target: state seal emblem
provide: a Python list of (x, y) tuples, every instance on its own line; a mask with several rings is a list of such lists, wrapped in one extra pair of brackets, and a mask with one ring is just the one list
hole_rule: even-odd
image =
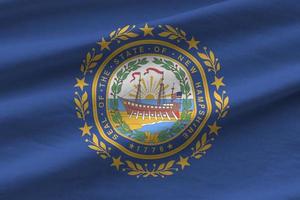
[(221, 67), (220, 62), (213, 51), (205, 46), (201, 47), (200, 42), (180, 28), (168, 25), (151, 26), (147, 24), (139, 28), (133, 25), (128, 25), (111, 32), (108, 37), (102, 37), (95, 48), (91, 49), (86, 55), (80, 66), (80, 75), (76, 77), (74, 102), (77, 116), (81, 123), (79, 127), (82, 136), (90, 149), (94, 151), (103, 159), (107, 160), (109, 165), (117, 170), (132, 176), (141, 177), (164, 177), (172, 175), (189, 167), (194, 159), (200, 159), (212, 146), (214, 139), (218, 134), (221, 128), (219, 121), (226, 117), (229, 109), (229, 98), (225, 90), (224, 78), (220, 73)]

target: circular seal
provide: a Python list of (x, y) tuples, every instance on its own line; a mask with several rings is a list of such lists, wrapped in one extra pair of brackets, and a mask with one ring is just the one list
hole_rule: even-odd
[(221, 128), (218, 121), (226, 117), (229, 109), (229, 98), (225, 90), (224, 77), (220, 75), (221, 65), (214, 52), (206, 47), (201, 48), (198, 41), (181, 29), (168, 25), (160, 25), (154, 28), (147, 24), (139, 28), (135, 26), (128, 25), (111, 32), (107, 38), (103, 38), (97, 43), (99, 47), (88, 52), (80, 67), (81, 75), (76, 78), (74, 99), (77, 117), (81, 120), (82, 126), (79, 128), (89, 148), (95, 151), (102, 158), (108, 160), (110, 165), (119, 171), (125, 172), (129, 175), (139, 177), (165, 177), (173, 174), (188, 167), (193, 159), (200, 159), (211, 148), (213, 140)]

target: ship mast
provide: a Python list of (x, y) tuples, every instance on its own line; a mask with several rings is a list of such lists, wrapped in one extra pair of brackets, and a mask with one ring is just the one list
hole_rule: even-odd
[(139, 81), (136, 95), (135, 102), (138, 102), (141, 98), (141, 74), (139, 77)]
[(174, 94), (174, 90), (175, 88), (174, 87), (175, 83), (173, 83), (173, 87), (170, 89), (172, 89), (171, 96), (171, 100), (172, 104), (174, 100), (173, 96)]
[(161, 82), (160, 85), (158, 97), (157, 101), (157, 105), (160, 105), (161, 103), (161, 99), (164, 95), (164, 81), (163, 83), (164, 78), (164, 74), (162, 74)]

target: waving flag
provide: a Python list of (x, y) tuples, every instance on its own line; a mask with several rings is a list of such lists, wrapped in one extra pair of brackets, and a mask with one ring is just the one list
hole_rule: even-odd
[(299, 120), (300, 104), (300, 3), (294, 0), (278, 1), (239, 0), (143, 1), (98, 1), (94, 0), (78, 1), (18, 1), (6, 0), (0, 2), (0, 152), (0, 200), (103, 200), (125, 199), (216, 200), (300, 200), (300, 125)]
[(172, 98), (174, 99), (178, 98), (182, 98), (182, 92), (177, 92), (173, 94)]

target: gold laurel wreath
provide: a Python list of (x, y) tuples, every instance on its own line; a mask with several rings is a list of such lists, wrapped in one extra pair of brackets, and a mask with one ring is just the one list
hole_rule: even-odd
[(98, 136), (97, 138), (96, 134), (93, 134), (92, 139), (92, 141), (89, 141), (91, 144), (87, 146), (91, 149), (96, 151), (100, 156), (101, 157), (104, 159), (109, 158), (107, 157), (111, 157), (108, 151), (107, 150), (106, 144), (103, 142), (98, 140)]
[[(221, 66), (219, 61), (218, 58), (215, 57), (215, 55), (212, 50), (210, 50), (208, 51), (207, 47), (204, 47), (204, 53), (198, 53), (199, 57), (204, 60), (204, 63), (208, 68), (209, 73), (210, 71), (214, 72), (216, 79), (217, 72), (221, 70)], [(215, 100), (215, 105), (217, 106), (217, 110), (216, 111), (218, 114), (218, 119), (223, 118), (228, 114), (229, 104), (229, 98), (230, 97), (226, 96), (226, 92), (224, 89), (221, 94), (222, 95), (219, 95), (216, 89), (213, 94), (214, 94)]]
[(191, 156), (192, 157), (193, 157), (197, 159), (199, 159), (205, 154), (208, 149), (212, 147), (212, 145), (208, 143), (207, 142), (207, 133), (204, 133), (201, 138), (202, 139), (196, 142), (196, 146), (191, 148), (193, 152)]
[(204, 63), (208, 68), (209, 73), (211, 71), (213, 71), (216, 75), (218, 71), (220, 71), (221, 68), (219, 60), (215, 57), (215, 55), (211, 49), (208, 54), (207, 49), (207, 47), (202, 48), (204, 49), (204, 53), (198, 53), (199, 57), (204, 60)]
[[(125, 165), (122, 171), (126, 171), (128, 175), (139, 177), (163, 177), (172, 175), (180, 169), (175, 166), (180, 166), (183, 171), (185, 166), (190, 166), (188, 160), (192, 158), (199, 159), (206, 154), (206, 151), (212, 147), (211, 141), (214, 139), (210, 134), (204, 133), (199, 141), (197, 141), (194, 147), (191, 147), (191, 154), (184, 158), (184, 165), (181, 161), (182, 157), (180, 155), (180, 160), (170, 160), (164, 163), (160, 163), (159, 165), (153, 164), (151, 170), (146, 162), (143, 167), (143, 165), (137, 162), (133, 162), (129, 160), (125, 160)], [(84, 87), (82, 90), (76, 90), (74, 99), (76, 112), (77, 117), (85, 122), (86, 122), (86, 117), (89, 113), (89, 107), (88, 94)], [(217, 73), (222, 69), (219, 61), (212, 50), (208, 50), (207, 47), (203, 47), (204, 52), (198, 52), (198, 56), (202, 59), (207, 68), (208, 72), (213, 72), (216, 78)], [(229, 109), (229, 98), (226, 94), (225, 89), (218, 93), (217, 85), (213, 95), (215, 99), (216, 111), (218, 114), (218, 120), (225, 117), (228, 113)], [(110, 148), (107, 147), (105, 143), (99, 140), (96, 134), (89, 134), (88, 139), (85, 141), (91, 143), (87, 146), (92, 150), (93, 150), (104, 159), (111, 159), (113, 162), (113, 158), (109, 152)], [(88, 72), (92, 73), (92, 69), (96, 67), (98, 62), (102, 59), (103, 55), (102, 53), (98, 54), (95, 53), (95, 49), (93, 47), (92, 51), (87, 53), (83, 62), (79, 67), (84, 79)], [(163, 38), (167, 38), (171, 40), (175, 40), (178, 42), (183, 41), (187, 42), (186, 33), (181, 29), (168, 25), (163, 26), (159, 25), (158, 27), (162, 30), (158, 35)], [(110, 38), (108, 46), (111, 42), (115, 41), (119, 43), (128, 39), (138, 37), (139, 35), (133, 32), (135, 26), (128, 25), (111, 32), (109, 35)], [(121, 164), (124, 165), (119, 156)], [(117, 168), (119, 171), (119, 166)]]
[(96, 55), (95, 50), (93, 47), (92, 52), (93, 53), (88, 52), (86, 55), (86, 59), (84, 60), (83, 61), (83, 62), (80, 67), (80, 70), (83, 74), (85, 76), (87, 72), (91, 72), (91, 71), (95, 66), (96, 68), (97, 63), (103, 56), (103, 54), (97, 54)]
[(135, 25), (132, 26), (128, 25), (122, 28), (118, 28), (117, 30), (113, 31), (109, 34), (110, 38), (110, 42), (113, 42), (111, 41), (117, 40), (119, 43), (120, 41), (118, 40), (123, 40), (124, 41), (129, 39), (130, 38), (134, 38), (138, 36), (138, 34), (132, 32), (132, 31), (135, 27)]
[(223, 118), (227, 115), (229, 110), (228, 111), (229, 107), (228, 105), (229, 103), (229, 97), (224, 95), (227, 93), (224, 90), (221, 95), (221, 97), (215, 90), (214, 92), (214, 96), (216, 100), (215, 101), (215, 105), (217, 106), (217, 110), (216, 111), (218, 114), (218, 119)]
[(74, 100), (76, 107), (76, 113), (78, 118), (81, 119), (85, 120), (85, 117), (88, 113), (88, 109), (89, 105), (88, 100), (88, 96), (87, 92), (84, 92), (83, 95), (81, 95), (77, 92), (75, 93), (76, 97), (75, 95)]
[(170, 25), (166, 25), (164, 26), (160, 26), (164, 31), (160, 33), (159, 32), (159, 36), (164, 37), (166, 37), (172, 40), (182, 40), (187, 41), (186, 34), (183, 30), (176, 27), (177, 28), (175, 28)]
[(152, 171), (151, 169), (150, 171), (147, 164), (144, 165), (144, 168), (141, 164), (137, 163), (133, 163), (132, 161), (127, 160), (125, 161), (126, 163), (128, 168), (123, 169), (123, 171), (128, 171), (128, 175), (135, 176), (138, 178), (141, 176), (144, 177), (152, 176), (153, 177), (157, 177), (159, 176), (163, 178), (163, 177), (173, 175), (173, 171), (177, 171), (179, 169), (177, 168), (173, 168), (174, 163), (175, 165), (175, 160), (172, 160), (166, 163), (161, 163), (156, 169), (156, 165), (154, 163)]

